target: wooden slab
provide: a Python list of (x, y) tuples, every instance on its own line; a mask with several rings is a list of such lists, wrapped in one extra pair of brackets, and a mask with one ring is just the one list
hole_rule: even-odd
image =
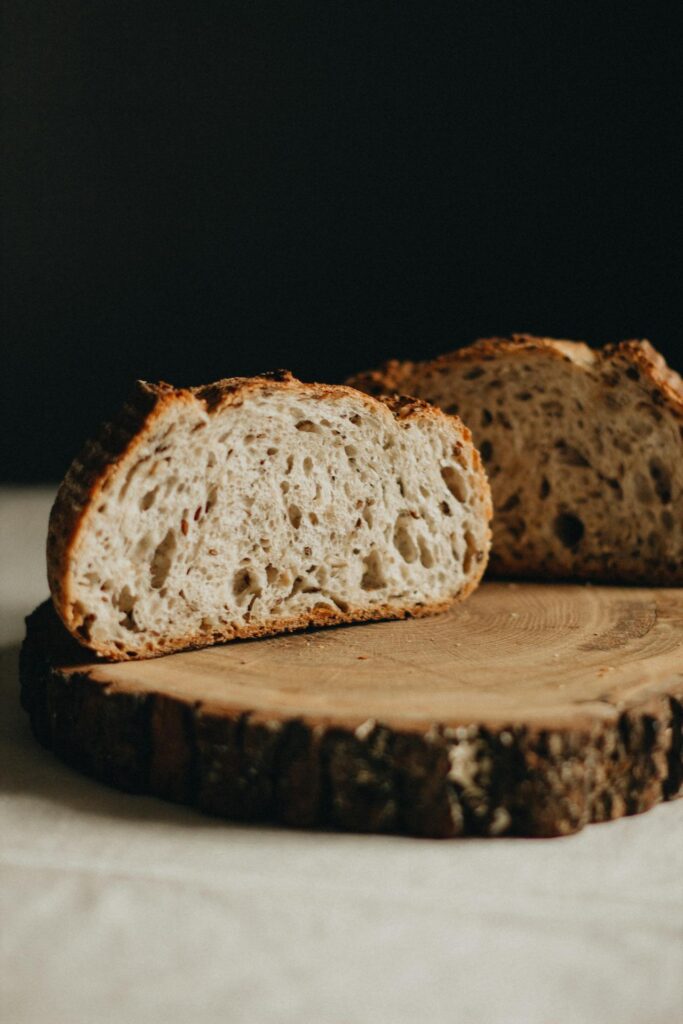
[(120, 788), (157, 795), (230, 818), (278, 820), (291, 825), (327, 824), (355, 830), (403, 832), (425, 836), (486, 835), (554, 835), (572, 832), (586, 824), (642, 811), (679, 793), (683, 779), (681, 736), (683, 717), (683, 591), (589, 586), (486, 583), (463, 605), (440, 617), (324, 630), (272, 639), (237, 643), (140, 662), (94, 664), (65, 633), (47, 602), (29, 618), (21, 662), (22, 699), (38, 739), (75, 767)]

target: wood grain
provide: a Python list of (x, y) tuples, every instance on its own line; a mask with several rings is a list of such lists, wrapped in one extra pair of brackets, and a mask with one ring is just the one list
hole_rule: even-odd
[(639, 812), (680, 793), (683, 776), (681, 748), (683, 685), (683, 590), (487, 583), (464, 605), (432, 618), (352, 627), (232, 644), (145, 661), (113, 664), (93, 661), (68, 636), (47, 603), (30, 616), (21, 661), (22, 699), (38, 739), (73, 766), (120, 788), (154, 794), (227, 817), (431, 836), (482, 835), (558, 835), (575, 831), (587, 823)]

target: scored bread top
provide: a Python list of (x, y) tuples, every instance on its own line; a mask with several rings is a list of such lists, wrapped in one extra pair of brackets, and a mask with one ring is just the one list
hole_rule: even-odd
[[(238, 637), (258, 636), (311, 625), (418, 614), (438, 610), (472, 591), (484, 571), (489, 544), (490, 494), (484, 471), (468, 431), (458, 420), (415, 398), (372, 398), (348, 387), (301, 383), (285, 370), (252, 378), (233, 378), (190, 389), (140, 382), (128, 404), (75, 459), (57, 495), (50, 519), (47, 548), (48, 578), (55, 608), (74, 637), (98, 653), (116, 659), (153, 655)], [(358, 417), (357, 443), (342, 446), (353, 472), (343, 486), (360, 488), (356, 504), (363, 505), (359, 479), (369, 476), (370, 505), (384, 500), (388, 482), (381, 480), (383, 464), (390, 479), (392, 454), (383, 457), (374, 440), (380, 427), (393, 447), (392, 432), (409, 430), (416, 450), (405, 449), (413, 473), (418, 453), (432, 477), (442, 451), (442, 476), (429, 486), (453, 520), (446, 524), (421, 518), (419, 496), (393, 496), (398, 525), (390, 555), (402, 550), (410, 583), (403, 588), (371, 584), (375, 593), (346, 594), (335, 590), (321, 561), (315, 579), (296, 573), (291, 593), (274, 599), (280, 611), (259, 611), (267, 593), (273, 596), (287, 574), (272, 563), (243, 570), (233, 562), (240, 535), (249, 533), (252, 504), (264, 522), (261, 561), (267, 561), (269, 531), (277, 536), (275, 547), (294, 549), (307, 530), (314, 540), (301, 551), (311, 552), (322, 529), (309, 483), (319, 476), (316, 493), (326, 495), (326, 514), (333, 527), (339, 518), (330, 502), (346, 502), (335, 475), (323, 480), (325, 452), (338, 461), (342, 432), (330, 429), (329, 438), (314, 440), (308, 430), (318, 430), (317, 424), (303, 419), (295, 439), (297, 453), (313, 444), (317, 463), (307, 457), (307, 480), (297, 478), (293, 489), (302, 495), (298, 504), (273, 511), (275, 499), (264, 505), (260, 491), (270, 465), (282, 462), (285, 453), (269, 443), (265, 423), (270, 408), (280, 416), (290, 400), (298, 408), (329, 407), (331, 419), (343, 410), (346, 423)], [(215, 461), (232, 455), (216, 444), (214, 427), (224, 418), (230, 427), (236, 414), (261, 417), (259, 433), (240, 439), (236, 465), (227, 475)], [(176, 483), (188, 508), (178, 515), (170, 541), (156, 495), (173, 489), (168, 467), (173, 459), (183, 463)], [(192, 597), (190, 584), (173, 591), (159, 583), (172, 555), (191, 573), (200, 563), (204, 581)], [(238, 600), (231, 592), (225, 611), (200, 605), (213, 599), (223, 585), (221, 573), (242, 573)], [(372, 531), (372, 513), (363, 507), (365, 539), (353, 548), (359, 571), (380, 540)], [(232, 492), (240, 493), (240, 517), (229, 540), (231, 523), (221, 523), (222, 505), (235, 509)], [(168, 604), (181, 602), (183, 614), (173, 612), (165, 626), (158, 602), (168, 589)], [(208, 570), (201, 537), (219, 535), (222, 542), (208, 549), (217, 560)], [(223, 472), (214, 494), (201, 503), (190, 491), (209, 484)], [(429, 528), (443, 565), (430, 565)], [(447, 525), (453, 536), (451, 565), (443, 554)], [(205, 451), (201, 439), (211, 437), (206, 466), (191, 467)], [(191, 541), (197, 546), (196, 565), (186, 550)], [(451, 484), (449, 473), (462, 476), (466, 483)], [(147, 561), (151, 567), (145, 583), (140, 572)], [(251, 598), (247, 612), (239, 602)], [(240, 560), (251, 567), (250, 555)]]
[(570, 578), (654, 584), (683, 583), (683, 382), (648, 341), (629, 340), (594, 350), (583, 343), (518, 334), (508, 338), (485, 338), (466, 348), (424, 362), (391, 362), (351, 378), (348, 383), (372, 394), (402, 392), (418, 396), (464, 418), (483, 457), (492, 486), (495, 513), (491, 569), (501, 575), (542, 578)]

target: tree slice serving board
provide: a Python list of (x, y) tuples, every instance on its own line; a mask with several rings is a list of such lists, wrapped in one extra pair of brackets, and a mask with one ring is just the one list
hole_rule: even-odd
[(683, 684), (683, 590), (561, 585), (485, 583), (467, 602), (437, 617), (332, 629), (232, 644), (145, 661), (118, 663), (96, 662), (69, 637), (46, 602), (29, 619), (21, 660), (22, 699), (38, 739), (71, 765), (115, 786), (189, 804), (224, 817), (440, 837), (469, 834), (547, 836), (575, 832), (585, 824), (645, 810), (680, 793), (683, 774), (681, 747)]

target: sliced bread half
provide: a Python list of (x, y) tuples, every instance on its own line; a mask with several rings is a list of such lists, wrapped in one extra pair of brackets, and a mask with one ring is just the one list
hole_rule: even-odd
[(683, 383), (647, 341), (628, 341), (596, 351), (581, 343), (515, 335), (509, 339), (488, 339), (426, 363), (392, 362), (348, 382), (371, 394), (400, 392), (420, 397), (460, 416), (471, 429), (490, 477), (495, 509), (491, 571), (502, 575), (668, 584), (683, 583)]
[(307, 627), (418, 615), (441, 610), (471, 592), (484, 572), (489, 547), (490, 491), (479, 456), (460, 420), (417, 400), (372, 398), (348, 387), (301, 383), (284, 371), (255, 378), (225, 380), (209, 386), (185, 390), (143, 383), (115, 423), (107, 425), (70, 468), (51, 512), (47, 550), (49, 580), (55, 608), (71, 633), (94, 652), (116, 660), (152, 656), (240, 637), (254, 637)]

